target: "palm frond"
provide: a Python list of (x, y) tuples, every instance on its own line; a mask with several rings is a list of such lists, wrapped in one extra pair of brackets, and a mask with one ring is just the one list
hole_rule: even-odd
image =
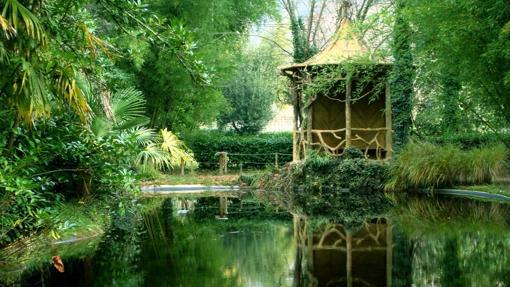
[(56, 69), (54, 72), (54, 88), (57, 96), (61, 97), (66, 104), (79, 116), (82, 122), (86, 122), (89, 118), (91, 110), (86, 97), (84, 93), (77, 82), (76, 78), (77, 78), (75, 71), (70, 67), (62, 69)]
[(7, 19), (0, 15), (0, 29), (3, 30), (4, 34), (7, 39), (10, 39), (16, 36), (17, 33), (15, 28), (11, 25), (10, 24)]
[(98, 48), (106, 54), (109, 55), (110, 50), (111, 46), (106, 42), (94, 35), (88, 28), (85, 23), (80, 24), (81, 31), (82, 29), (84, 39), (86, 44), (85, 48), (89, 52), (92, 63), (95, 59), (95, 57), (97, 52), (97, 48)]
[(194, 167), (198, 165), (194, 158), (193, 154), (179, 138), (170, 131), (165, 128), (160, 131), (161, 141), (161, 148), (170, 154), (170, 163), (172, 167), (179, 167), (182, 161), (186, 166)]
[(91, 120), (90, 129), (95, 136), (99, 137), (103, 137), (109, 134), (112, 128), (111, 124), (112, 123), (103, 117), (99, 116), (94, 116), (92, 122)]
[(142, 146), (147, 146), (155, 142), (157, 138), (156, 132), (152, 129), (150, 129), (142, 127), (136, 127), (131, 130), (135, 136), (137, 143), (138, 144)]
[(34, 69), (30, 62), (24, 61), (22, 58), (22, 63), (19, 75), (13, 80), (12, 88), (14, 96), (10, 100), (10, 104), (17, 108), (19, 117), (29, 125), (33, 123), (34, 118), (41, 117), (45, 117), (49, 115), (50, 111), (48, 92), (43, 76), (39, 74), (38, 70)]
[(3, 9), (2, 14), (3, 18), (6, 19), (10, 26), (14, 28), (18, 32), (24, 29), (28, 35), (32, 38), (37, 40), (41, 42), (45, 42), (45, 35), (42, 26), (36, 16), (29, 10), (16, 0), (5, 0)]
[(112, 110), (114, 121), (114, 127), (117, 129), (126, 129), (144, 125), (148, 123), (149, 119), (145, 115), (145, 108), (146, 102), (141, 92), (133, 88), (127, 88), (116, 93), (112, 96), (111, 103)]
[(151, 143), (146, 146), (138, 155), (136, 161), (136, 165), (142, 170), (149, 168), (154, 168), (160, 170), (167, 168), (171, 166), (169, 157), (167, 152), (161, 149), (159, 145), (155, 143)]

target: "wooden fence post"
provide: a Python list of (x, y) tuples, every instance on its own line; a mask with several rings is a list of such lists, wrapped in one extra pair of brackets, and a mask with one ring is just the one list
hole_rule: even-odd
[(181, 171), (181, 175), (185, 175), (185, 162), (183, 158), (181, 158), (181, 165), (180, 163)]
[(278, 153), (275, 153), (275, 168), (277, 168), (278, 170), (279, 166), (279, 162)]
[(228, 157), (228, 153), (226, 152), (219, 152), (215, 154), (218, 155), (219, 155), (219, 170), (220, 174), (226, 174), (227, 172)]
[(228, 213), (228, 198), (226, 197), (220, 197), (219, 200), (220, 205), (219, 212), (219, 218), (226, 218), (226, 216)]

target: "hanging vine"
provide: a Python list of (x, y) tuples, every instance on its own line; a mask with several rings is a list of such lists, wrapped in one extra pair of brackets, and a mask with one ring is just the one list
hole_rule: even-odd
[(346, 88), (347, 81), (352, 81), (352, 88), (351, 101), (355, 103), (369, 96), (369, 103), (371, 103), (379, 98), (384, 92), (387, 79), (386, 66), (370, 62), (360, 62), (345, 62), (340, 65), (318, 66), (313, 68), (309, 71), (305, 72), (305, 84), (303, 90), (303, 101), (306, 107), (319, 96), (327, 97), (328, 99), (340, 102), (345, 102)]
[(408, 23), (402, 14), (402, 10), (404, 9), (404, 5), (402, 1), (398, 1), (396, 8), (396, 17), (394, 29), (394, 36), (392, 46), (394, 61), (391, 77), (392, 101), (392, 107), (394, 134), (394, 149), (397, 151), (405, 145), (409, 136), (412, 123), (412, 110), (414, 93), (413, 84), (415, 72), (413, 65), (413, 58), (409, 39), (410, 35), (410, 28)]

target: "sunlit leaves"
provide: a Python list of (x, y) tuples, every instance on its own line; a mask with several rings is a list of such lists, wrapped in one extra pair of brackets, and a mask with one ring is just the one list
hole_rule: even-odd
[(2, 15), (8, 22), (9, 25), (13, 27), (17, 31), (24, 30), (29, 36), (41, 42), (45, 40), (45, 34), (41, 25), (39, 21), (35, 15), (20, 3), (16, 0), (4, 0), (3, 6)]
[(172, 167), (176, 167), (183, 163), (189, 166), (197, 166), (197, 164), (193, 157), (193, 154), (186, 146), (182, 141), (178, 139), (176, 135), (169, 131), (165, 128), (160, 131), (161, 141), (161, 149), (169, 153), (170, 157), (170, 164)]
[(96, 57), (97, 51), (98, 48), (106, 54), (110, 54), (110, 52), (111, 46), (106, 42), (99, 38), (90, 31), (85, 24), (81, 24), (80, 27), (83, 33), (83, 36), (85, 41), (84, 50), (88, 51), (90, 57), (91, 63), (94, 63)]
[(65, 103), (67, 103), (70, 107), (80, 118), (85, 123), (91, 111), (86, 98), (82, 90), (77, 83), (75, 73), (71, 67), (66, 69), (58, 69), (54, 71), (54, 82), (53, 82), (56, 93), (63, 98)]
[(0, 29), (2, 29), (6, 38), (9, 39), (15, 36), (16, 34), (16, 30), (8, 21), (8, 20), (1, 15), (0, 16)]
[(152, 130), (142, 129), (138, 129), (134, 131), (137, 136), (138, 142), (142, 143), (144, 147), (137, 156), (136, 161), (137, 166), (142, 170), (152, 168), (160, 170), (177, 168), (183, 164), (190, 168), (196, 168), (198, 164), (196, 162), (191, 151), (186, 147), (184, 143), (180, 140), (171, 132), (166, 129), (161, 130), (157, 136), (155, 136)]

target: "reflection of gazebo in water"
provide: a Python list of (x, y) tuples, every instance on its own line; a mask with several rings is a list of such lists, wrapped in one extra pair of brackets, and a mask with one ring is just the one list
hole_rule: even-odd
[[(291, 80), (291, 88), (294, 105), (294, 161), (302, 159), (309, 148), (319, 149), (336, 155), (342, 154), (344, 148), (350, 146), (356, 147), (364, 151), (366, 157), (379, 159), (391, 157), (392, 144), (391, 131), (392, 127), (391, 118), (391, 105), (387, 75), (391, 65), (383, 62), (372, 62), (363, 64), (362, 58), (367, 58), (368, 51), (353, 35), (348, 21), (344, 20), (328, 45), (320, 52), (305, 62), (282, 67), (280, 72)], [(305, 95), (310, 84), (314, 82), (320, 74), (328, 71), (335, 73), (333, 78), (330, 78), (332, 86), (325, 90), (311, 95)], [(307, 102), (302, 102), (308, 97)], [(348, 68), (352, 71), (347, 72)]]
[(295, 216), (294, 221), (295, 235), (298, 249), (295, 268), (295, 286), (333, 287), (340, 286), (392, 286), (392, 261), (393, 251), (392, 228), (385, 219), (377, 219), (365, 222), (360, 230), (353, 232), (349, 231), (339, 224), (330, 224), (320, 231), (308, 232), (306, 219)]

